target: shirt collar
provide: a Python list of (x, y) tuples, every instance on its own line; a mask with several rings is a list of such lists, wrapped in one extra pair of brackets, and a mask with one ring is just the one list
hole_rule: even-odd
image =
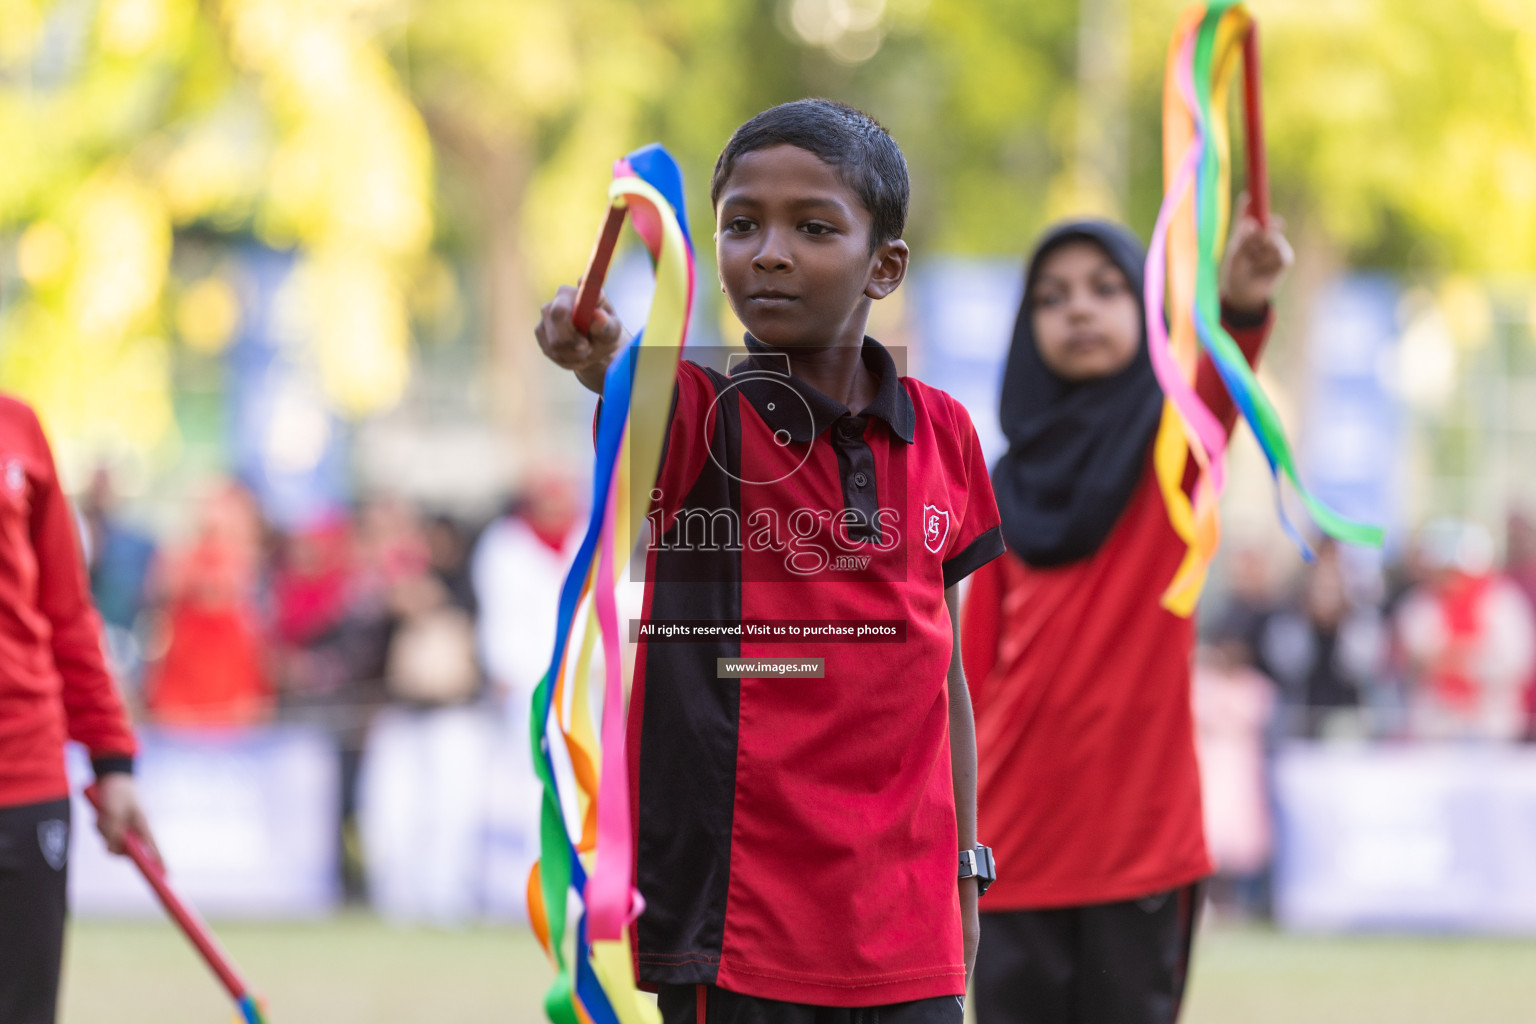
[[(742, 378), (739, 386), (758, 414), (775, 432), (784, 430), (795, 443), (809, 443), (842, 417), (856, 416), (845, 406), (792, 375), (792, 352), (771, 349), (749, 334), (744, 337), (750, 357), (731, 370), (732, 378)], [(892, 356), (880, 342), (865, 336), (861, 351), (862, 362), (879, 380), (876, 398), (857, 416), (872, 416), (883, 420), (895, 435), (910, 444), (914, 439), (915, 413), (910, 396), (901, 382)], [(794, 390), (804, 402), (783, 401), (785, 384)], [(809, 422), (805, 414), (810, 409)]]

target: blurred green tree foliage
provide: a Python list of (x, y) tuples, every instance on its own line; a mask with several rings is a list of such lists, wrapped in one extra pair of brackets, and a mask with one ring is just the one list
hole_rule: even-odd
[[(359, 416), (390, 407), (406, 387), (413, 331), (460, 299), (446, 263), (480, 268), (469, 321), (494, 353), (497, 403), (516, 409), (528, 395), (528, 330), (539, 299), (582, 268), (614, 156), (658, 138), (683, 160), (707, 275), (707, 173), (731, 129), (760, 108), (801, 95), (828, 95), (865, 107), (891, 127), (911, 161), (915, 197), (908, 237), (922, 251), (1018, 254), (1051, 218), (1081, 211), (1123, 216), (1145, 233), (1160, 197), (1159, 113), (1163, 62), (1178, 0), (250, 0), (5, 0), (0, 6), (0, 225), (16, 254), (0, 321), (0, 382), (41, 402), (57, 430), (81, 440), (154, 447), (176, 433), (168, 391), (175, 344), (214, 353), (239, 329), (240, 282), (217, 269), (185, 281), (172, 272), (177, 241), (192, 234), (298, 249), (294, 332), (339, 409)], [(1334, 242), (1346, 258), (1398, 270), (1532, 273), (1536, 268), (1536, 1), (1340, 0), (1325, 6), (1254, 2), (1263, 31), (1271, 162), (1277, 208)]]
[(45, 406), (52, 426), (66, 438), (107, 448), (145, 449), (175, 440), (170, 385), (173, 340), (215, 354), (239, 331), (242, 281), (218, 265), (191, 281), (172, 275), (175, 240), (211, 236), (299, 250), (302, 258), (283, 304), (284, 327), (338, 409), (357, 415), (389, 407), (402, 393), (409, 371), (409, 299), (415, 281), (431, 267), (433, 185), (431, 147), (423, 123), (377, 37), (388, 6), (368, 0), (316, 4), (301, 0), (59, 0), (6, 0), (0, 25), (0, 128), (9, 158), (0, 162), (0, 224), (13, 235), (20, 288), (11, 284), (0, 328), (0, 379)]

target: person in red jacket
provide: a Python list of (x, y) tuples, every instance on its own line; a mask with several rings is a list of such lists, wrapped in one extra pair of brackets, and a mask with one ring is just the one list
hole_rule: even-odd
[(124, 708), (104, 663), (99, 621), (90, 599), (72, 514), (62, 491), (48, 443), (33, 410), (16, 399), (0, 395), (0, 1023), (49, 1024), (55, 1017), (63, 945), (70, 813), (63, 749), (67, 739), (81, 743), (91, 753), (101, 804), (96, 825), (113, 853), (122, 853), (130, 831), (154, 846), (131, 774), (136, 745)]
[[(972, 688), (978, 739), (979, 832), (994, 848), (998, 877), (981, 909), (981, 940), (973, 989), (978, 1024), (1172, 1022), (1178, 1014), (1195, 910), (1195, 884), (1212, 870), (1204, 840), (1191, 707), (1192, 622), (1163, 610), (1159, 600), (1184, 555), (1159, 492), (1149, 452), (1164, 402), (1148, 358), (1142, 292), (1143, 245), (1125, 228), (1098, 220), (1061, 224), (1046, 234), (1032, 256), (1002, 389), (1001, 419), (1010, 447), (992, 472), (1009, 554), (977, 571), (963, 613), (964, 670)], [(1223, 321), (1251, 362), (1256, 358), (1270, 324), (1269, 299), (1293, 256), (1280, 230), (1243, 218), (1235, 227), (1222, 279)], [(1208, 360), (1199, 367), (1198, 393), (1231, 429), (1234, 409)]]

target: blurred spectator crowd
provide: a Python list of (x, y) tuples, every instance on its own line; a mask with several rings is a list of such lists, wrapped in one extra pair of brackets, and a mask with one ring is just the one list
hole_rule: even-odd
[(232, 480), (211, 485), (185, 538), (161, 545), (120, 516), (108, 473), (98, 472), (79, 505), (90, 584), (104, 623), (106, 648), (131, 706), (142, 723), (212, 733), (289, 723), (325, 730), (337, 743), (341, 789), (337, 834), (344, 894), (399, 920), (452, 925), (480, 913), (473, 879), (493, 757), (513, 759), (514, 816), (536, 823), (537, 786), (528, 749), (528, 706), (550, 655), (560, 583), (575, 549), (584, 499), (575, 480), (552, 467), (530, 473), (522, 492), (489, 522), (468, 522), (383, 496), (289, 532), (264, 521), (253, 495)]
[(1278, 750), (1291, 743), (1398, 743), (1505, 744), (1536, 741), (1536, 523), (1518, 514), (1509, 520), (1503, 564), (1499, 566), (1489, 531), (1470, 522), (1444, 520), (1428, 523), (1385, 570), (1327, 542), (1285, 582), (1276, 578), (1267, 548), (1239, 547), (1224, 553), (1225, 589), (1205, 608), (1194, 674), (1194, 705), (1208, 840), (1219, 869), (1210, 893), (1216, 907), (1238, 916), (1268, 916), (1270, 870), (1276, 831), (1271, 769)]
[[(120, 516), (108, 475), (99, 472), (79, 504), (87, 562), (111, 660), (140, 720), (160, 726), (215, 731), (293, 723), (324, 730), (336, 741), (342, 797), (335, 813), (344, 893), (394, 919), (452, 925), (480, 914), (473, 867), (488, 806), (500, 800), (506, 818), (535, 827), (538, 790), (528, 750), (528, 710), (553, 640), (559, 588), (579, 537), (584, 497), (573, 477), (548, 466), (528, 475), (522, 492), (489, 522), (467, 522), (384, 496), (290, 532), (264, 521), (254, 497), (233, 481), (211, 486), (185, 539), (161, 545)], [(1219, 869), (1210, 893), (1217, 910), (1241, 916), (1267, 916), (1275, 829), (1272, 769), (1276, 753), (1291, 743), (1508, 743), (1536, 741), (1536, 523), (1518, 515), (1509, 521), (1502, 566), (1490, 533), (1473, 523), (1430, 522), (1387, 567), (1327, 543), (1283, 580), (1267, 547), (1235, 544), (1222, 555), (1222, 582), (1203, 607), (1192, 694), (1210, 845)], [(488, 793), (493, 777), (513, 779), (511, 795)]]

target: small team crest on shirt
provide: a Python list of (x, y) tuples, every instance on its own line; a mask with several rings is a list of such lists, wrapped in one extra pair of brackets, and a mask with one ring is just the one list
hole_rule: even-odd
[(942, 509), (930, 504), (925, 504), (923, 511), (923, 523), (925, 546), (931, 553), (938, 554), (943, 551), (950, 526), (950, 512), (946, 509)]
[(45, 860), (55, 871), (62, 870), (66, 864), (68, 853), (68, 825), (64, 820), (50, 819), (39, 822), (37, 827), (39, 846)]
[(13, 495), (20, 496), (25, 494), (27, 483), (25, 464), (19, 459), (11, 459), (6, 461), (4, 468), (4, 485), (7, 491)]

